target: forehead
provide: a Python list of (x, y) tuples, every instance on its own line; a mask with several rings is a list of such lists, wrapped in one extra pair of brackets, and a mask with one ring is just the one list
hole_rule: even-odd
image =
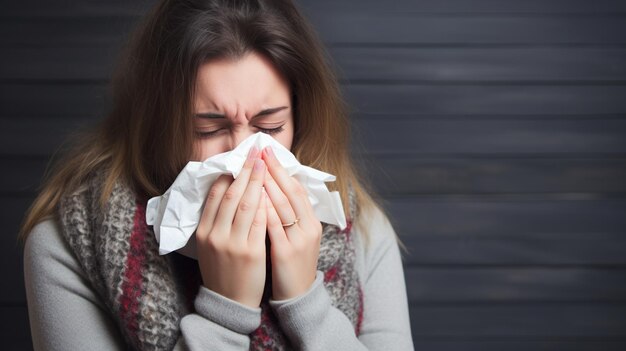
[(249, 110), (270, 107), (264, 105), (280, 103), (289, 103), (290, 92), (287, 82), (270, 61), (261, 55), (251, 52), (238, 59), (220, 59), (208, 61), (199, 67), (196, 81), (195, 104), (198, 110), (215, 110), (223, 112), (241, 109)]

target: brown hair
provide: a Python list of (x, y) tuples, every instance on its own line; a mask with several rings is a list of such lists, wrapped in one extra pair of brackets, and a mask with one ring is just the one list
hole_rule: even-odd
[(220, 58), (237, 59), (252, 51), (267, 57), (288, 81), (293, 95), (295, 129), (292, 151), (302, 163), (336, 175), (337, 181), (328, 185), (339, 192), (347, 211), (349, 185), (353, 188), (360, 208), (376, 206), (358, 177), (349, 155), (349, 126), (346, 107), (341, 97), (337, 80), (329, 64), (327, 55), (316, 34), (291, 1), (284, 0), (165, 0), (156, 6), (130, 38), (112, 80), (112, 110), (100, 125), (81, 139), (57, 166), (32, 205), (23, 223), (20, 238), (24, 239), (37, 223), (53, 215), (62, 194), (74, 191), (93, 172), (104, 172), (105, 178), (100, 200), (105, 203), (117, 179), (125, 180), (138, 194), (148, 197), (160, 195), (167, 189), (188, 161), (193, 149), (192, 100), (198, 68), (207, 61)]

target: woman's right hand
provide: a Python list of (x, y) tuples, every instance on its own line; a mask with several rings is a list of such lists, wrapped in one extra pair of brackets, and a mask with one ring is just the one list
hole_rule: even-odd
[(266, 275), (266, 251), (265, 246), (266, 224), (266, 195), (262, 188), (266, 169), (265, 163), (259, 158), (260, 154), (258, 149), (252, 148), (237, 179), (223, 175), (213, 184), (208, 194), (200, 222), (196, 231), (197, 253), (203, 284), (207, 288), (230, 299), (251, 307), (259, 307), (264, 288)]

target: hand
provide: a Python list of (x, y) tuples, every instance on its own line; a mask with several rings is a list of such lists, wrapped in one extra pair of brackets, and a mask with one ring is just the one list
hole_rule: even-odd
[(267, 223), (266, 200), (267, 195), (262, 191), (266, 169), (264, 162), (259, 158), (259, 151), (254, 147), (250, 152), (239, 176), (233, 181), (232, 176), (221, 176), (212, 186), (208, 194), (200, 222), (196, 232), (196, 238), (198, 250), (198, 261), (202, 275), (203, 285), (209, 289), (226, 297), (251, 307), (259, 307), (265, 285), (266, 273), (266, 257), (265, 240)]
[[(269, 198), (267, 202), (267, 227), (271, 243), (272, 281), (272, 299), (277, 300), (284, 300), (304, 294), (311, 286), (315, 279), (322, 232), (322, 225), (315, 215), (305, 189), (296, 179), (291, 177), (281, 165), (273, 153), (271, 147), (267, 147), (262, 151), (262, 156), (268, 168), (269, 173), (266, 172), (264, 186)], [(295, 221), (299, 219), (297, 223), (287, 227), (282, 226)]]

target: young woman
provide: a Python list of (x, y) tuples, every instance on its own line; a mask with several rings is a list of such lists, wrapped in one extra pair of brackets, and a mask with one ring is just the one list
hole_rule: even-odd
[[(318, 39), (292, 3), (286, 0), (164, 0), (155, 7), (134, 35), (113, 81), (113, 111), (61, 161), (27, 214), (22, 233), (25, 244), (25, 279), (34, 348), (40, 350), (112, 350), (132, 348), (142, 350), (290, 350), (413, 350), (399, 242), (388, 220), (365, 190), (351, 163), (348, 150), (348, 123), (337, 84)], [(293, 152), (301, 163), (335, 175), (338, 182), (329, 185), (340, 192), (349, 224), (345, 230), (318, 221), (302, 185), (288, 175), (269, 149), (251, 151), (239, 177), (221, 176), (210, 188), (196, 235), (198, 261), (174, 252), (160, 257), (153, 230), (145, 222), (146, 200), (164, 192), (189, 160), (200, 160), (232, 149), (244, 139), (259, 131), (267, 133)]]

